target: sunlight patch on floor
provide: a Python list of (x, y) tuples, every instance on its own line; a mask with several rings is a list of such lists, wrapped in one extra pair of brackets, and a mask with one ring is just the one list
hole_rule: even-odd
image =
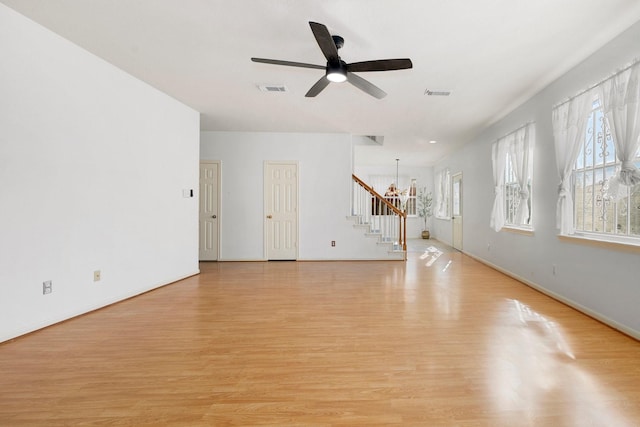
[(431, 267), (436, 260), (443, 254), (443, 252), (433, 246), (429, 246), (420, 257), (421, 260), (427, 260), (425, 264), (426, 267)]

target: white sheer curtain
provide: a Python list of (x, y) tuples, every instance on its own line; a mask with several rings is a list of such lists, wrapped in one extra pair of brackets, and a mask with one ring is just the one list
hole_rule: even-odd
[(506, 154), (508, 146), (507, 137), (504, 137), (495, 142), (492, 147), (492, 160), (494, 187), (494, 201), (490, 221), (490, 225), (495, 231), (499, 231), (504, 226), (505, 220), (505, 212), (504, 187), (506, 160)]
[(619, 186), (634, 186), (640, 183), (640, 172), (633, 162), (640, 146), (640, 63), (636, 63), (605, 81), (599, 87), (599, 95), (607, 121), (615, 143), (616, 155), (621, 164), (621, 169), (610, 181), (609, 188), (612, 195), (627, 194), (626, 187), (618, 189)]
[(535, 137), (534, 124), (529, 124), (514, 132), (512, 140), (509, 141), (509, 158), (511, 159), (512, 167), (520, 188), (519, 195), (520, 200), (515, 218), (516, 225), (527, 225), (529, 216), (529, 183), (531, 176), (531, 158)]
[(436, 190), (436, 194), (437, 204), (435, 212), (435, 217), (449, 219), (449, 209), (450, 187), (450, 173), (449, 169), (444, 169), (439, 172)]
[(555, 146), (556, 164), (560, 180), (557, 205), (556, 222), (561, 234), (571, 234), (575, 233), (574, 220), (574, 208), (571, 183), (572, 173), (576, 159), (585, 140), (586, 128), (586, 123), (593, 104), (595, 89), (590, 89), (564, 103), (552, 108), (552, 120)]

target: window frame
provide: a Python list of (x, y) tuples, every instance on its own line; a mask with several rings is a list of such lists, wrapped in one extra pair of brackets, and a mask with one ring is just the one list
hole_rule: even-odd
[[(535, 122), (528, 122), (496, 140), (492, 145), (491, 150), (493, 181), (496, 191), (491, 214), (490, 226), (497, 232), (504, 231), (515, 231), (524, 234), (533, 234), (533, 171), (535, 140)], [(519, 174), (526, 175), (527, 206), (528, 216), (523, 220), (526, 222), (518, 222), (519, 214), (524, 213), (519, 210), (521, 199), (521, 178)]]
[(440, 171), (436, 175), (436, 207), (434, 210), (434, 214), (435, 218), (446, 220), (451, 220), (451, 184), (452, 186), (450, 169), (446, 168)]
[[(508, 229), (532, 232), (534, 228), (533, 223), (533, 154), (531, 151), (529, 158), (530, 165), (529, 166), (528, 189), (529, 195), (528, 199), (529, 207), (529, 216), (527, 224), (519, 224), (515, 222), (515, 218), (520, 201), (519, 193), (520, 191), (520, 185), (517, 180), (513, 165), (511, 162), (512, 157), (507, 149), (505, 155), (506, 157), (505, 172), (503, 188), (504, 199), (505, 221), (503, 228)], [(519, 202), (514, 206), (510, 207), (509, 194)], [(513, 187), (513, 190), (510, 192), (508, 187)]]
[[(417, 182), (417, 178), (412, 178), (408, 175), (371, 175), (369, 178), (373, 189), (395, 206), (399, 208), (401, 207), (401, 201), (399, 196), (387, 196), (385, 193), (390, 183), (395, 184), (398, 190), (406, 190), (408, 194), (407, 201), (405, 207), (408, 218), (418, 217), (417, 212), (417, 197), (416, 192)], [(404, 187), (404, 183), (408, 183), (405, 189)]]
[[(571, 236), (579, 238), (610, 243), (636, 246), (640, 246), (640, 213), (636, 213), (635, 222), (638, 224), (632, 225), (632, 216), (627, 208), (632, 205), (632, 199), (638, 199), (637, 208), (640, 209), (640, 186), (628, 188), (626, 196), (618, 200), (607, 194), (609, 181), (619, 170), (621, 163), (617, 157), (614, 136), (610, 131), (610, 127), (599, 98), (595, 97), (586, 123), (585, 136), (572, 170), (571, 179), (571, 187), (573, 200), (574, 216), (573, 222), (574, 232)], [(626, 234), (616, 233), (620, 226), (620, 203), (625, 200), (627, 212), (625, 216), (626, 226)], [(634, 161), (640, 167), (640, 148)], [(586, 226), (588, 218), (586, 212), (590, 213), (591, 229)], [(637, 228), (638, 234), (631, 234), (633, 226)], [(598, 225), (602, 226), (601, 230), (595, 229)], [(612, 219), (608, 220), (607, 215), (611, 215)], [(600, 162), (596, 157), (604, 159)], [(587, 190), (590, 184), (592, 190)], [(589, 177), (590, 183), (585, 180)], [(592, 156), (588, 160), (587, 155)], [(589, 196), (591, 201), (587, 202)], [(583, 185), (579, 187), (581, 181)]]

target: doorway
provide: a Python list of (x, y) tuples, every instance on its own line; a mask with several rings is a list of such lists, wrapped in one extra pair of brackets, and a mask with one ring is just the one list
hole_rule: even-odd
[(219, 187), (220, 165), (218, 161), (201, 161), (200, 165), (199, 194), (199, 260), (204, 261), (218, 261), (219, 233), (219, 225), (218, 221), (219, 211)]
[(294, 161), (266, 161), (265, 166), (264, 185), (265, 205), (264, 209), (265, 255), (268, 260), (296, 260), (298, 255), (298, 164)]
[(463, 247), (463, 234), (462, 221), (463, 217), (462, 188), (462, 173), (459, 173), (452, 176), (452, 222), (453, 226), (452, 235), (453, 247), (458, 250), (462, 251)]

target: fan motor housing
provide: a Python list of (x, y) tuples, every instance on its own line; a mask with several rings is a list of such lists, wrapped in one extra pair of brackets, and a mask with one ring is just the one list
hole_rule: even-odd
[(347, 80), (347, 65), (344, 61), (340, 60), (336, 63), (327, 63), (326, 70), (326, 75), (329, 80), (336, 83), (343, 82)]
[(332, 35), (332, 38), (335, 44), (337, 49), (339, 49), (343, 47), (344, 45), (344, 38), (338, 35)]

